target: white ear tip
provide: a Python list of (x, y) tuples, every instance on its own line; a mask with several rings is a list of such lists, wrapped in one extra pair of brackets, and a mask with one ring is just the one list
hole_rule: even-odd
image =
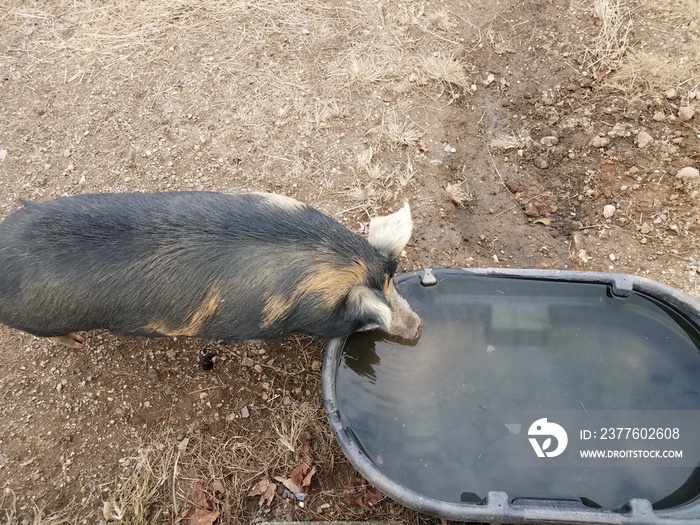
[(403, 207), (390, 215), (373, 218), (370, 222), (369, 235), (369, 242), (386, 255), (391, 258), (398, 257), (410, 238), (413, 225), (409, 202), (405, 201)]

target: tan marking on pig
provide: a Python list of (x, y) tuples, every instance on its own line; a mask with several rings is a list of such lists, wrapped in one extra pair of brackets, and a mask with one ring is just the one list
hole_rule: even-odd
[(182, 336), (194, 337), (199, 334), (204, 324), (216, 311), (221, 301), (221, 291), (217, 288), (212, 288), (207, 295), (202, 303), (195, 308), (190, 315), (187, 323), (179, 327), (172, 328), (165, 323), (160, 321), (153, 322), (146, 326), (147, 330), (171, 337)]
[(366, 263), (356, 259), (352, 265), (342, 267), (328, 263), (322, 263), (315, 266), (314, 270), (303, 279), (292, 293), (287, 297), (277, 294), (273, 295), (267, 300), (262, 313), (262, 321), (260, 327), (263, 329), (268, 328), (288, 314), (293, 307), (299, 300), (308, 295), (319, 301), (321, 305), (331, 310), (345, 297), (354, 286), (364, 283), (368, 280), (370, 270)]
[(297, 210), (305, 207), (305, 204), (297, 200), (287, 196), (279, 194), (260, 192), (251, 192), (251, 194), (262, 198), (269, 203), (284, 209), (293, 210)]

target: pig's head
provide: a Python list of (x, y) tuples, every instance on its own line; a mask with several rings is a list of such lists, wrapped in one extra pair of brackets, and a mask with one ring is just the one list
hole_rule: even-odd
[(380, 287), (357, 286), (350, 290), (348, 300), (349, 309), (368, 322), (360, 330), (380, 329), (392, 336), (412, 341), (417, 340), (420, 336), (423, 325), (422, 321), (396, 289), (393, 280), (398, 264), (399, 257), (411, 236), (413, 224), (409, 204), (405, 203), (401, 210), (387, 216), (373, 218), (370, 223), (368, 241), (379, 253), (384, 261)]

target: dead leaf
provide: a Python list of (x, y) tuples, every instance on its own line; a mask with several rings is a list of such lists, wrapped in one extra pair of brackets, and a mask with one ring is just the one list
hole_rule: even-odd
[(274, 498), (277, 487), (278, 486), (265, 477), (260, 480), (248, 493), (248, 497), (260, 496), (259, 507), (265, 504), (269, 506)]
[(189, 519), (189, 525), (211, 525), (216, 521), (219, 516), (219, 512), (213, 509), (202, 483), (197, 481), (196, 488), (196, 492), (195, 503), (196, 507), (193, 513)]
[(186, 449), (188, 445), (189, 441), (189, 437), (187, 437), (185, 438), (179, 442), (178, 447), (178, 451), (180, 452), (184, 452)]
[(188, 506), (183, 509), (178, 516), (173, 524), (177, 525), (183, 521), (190, 513), (192, 509), (192, 508)]
[(303, 480), (301, 484), (302, 487), (308, 487), (310, 486), (312, 477), (315, 475), (316, 471), (316, 467), (315, 466), (311, 468), (311, 469), (306, 475)]
[(225, 495), (225, 488), (222, 481), (217, 479), (212, 482), (212, 486), (211, 487), (214, 493), (214, 495), (217, 499), (222, 500), (224, 499)]
[(356, 498), (355, 498), (353, 502), (359, 507), (364, 510), (371, 510), (369, 506), (365, 503), (363, 498), (361, 495)]
[(375, 491), (367, 490), (366, 495), (366, 500), (370, 506), (374, 506), (386, 497), (381, 491)]
[(600, 68), (595, 68), (592, 72), (594, 81), (597, 82), (602, 82), (607, 75), (612, 72), (612, 68), (604, 67)]
[(195, 505), (199, 507), (205, 508), (209, 508), (210, 505), (205, 492), (204, 487), (201, 482), (197, 482), (196, 487), (196, 492)]
[(309, 466), (303, 462), (292, 469), (289, 478), (293, 481), (296, 486), (302, 487), (305, 474), (309, 470)]
[(352, 498), (352, 502), (357, 506), (366, 511), (370, 510), (386, 497), (381, 491), (374, 490), (372, 486), (367, 483), (364, 479), (358, 478), (355, 486), (347, 489), (342, 494), (347, 497)]
[(290, 478), (284, 478), (280, 476), (273, 478), (282, 483), (287, 489), (295, 494), (302, 492), (301, 486), (296, 483)]
[(533, 221), (533, 224), (542, 224), (546, 226), (547, 226), (551, 225), (552, 221), (551, 219), (547, 218), (538, 218)]
[(217, 511), (197, 507), (189, 521), (190, 525), (212, 525), (216, 521), (219, 516), (219, 512)]
[(309, 466), (312, 464), (310, 444), (308, 440), (304, 439), (302, 444), (301, 455), (301, 461)]

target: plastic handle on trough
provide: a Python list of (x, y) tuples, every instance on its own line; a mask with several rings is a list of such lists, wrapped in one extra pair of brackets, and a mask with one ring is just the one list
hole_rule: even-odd
[(613, 276), (611, 289), (613, 296), (625, 298), (630, 296), (634, 289), (634, 280), (625, 275), (618, 274)]
[(433, 272), (432, 273), (432, 268), (425, 268), (423, 272), (421, 273), (420, 278), (422, 286), (431, 286), (437, 284), (437, 279)]

